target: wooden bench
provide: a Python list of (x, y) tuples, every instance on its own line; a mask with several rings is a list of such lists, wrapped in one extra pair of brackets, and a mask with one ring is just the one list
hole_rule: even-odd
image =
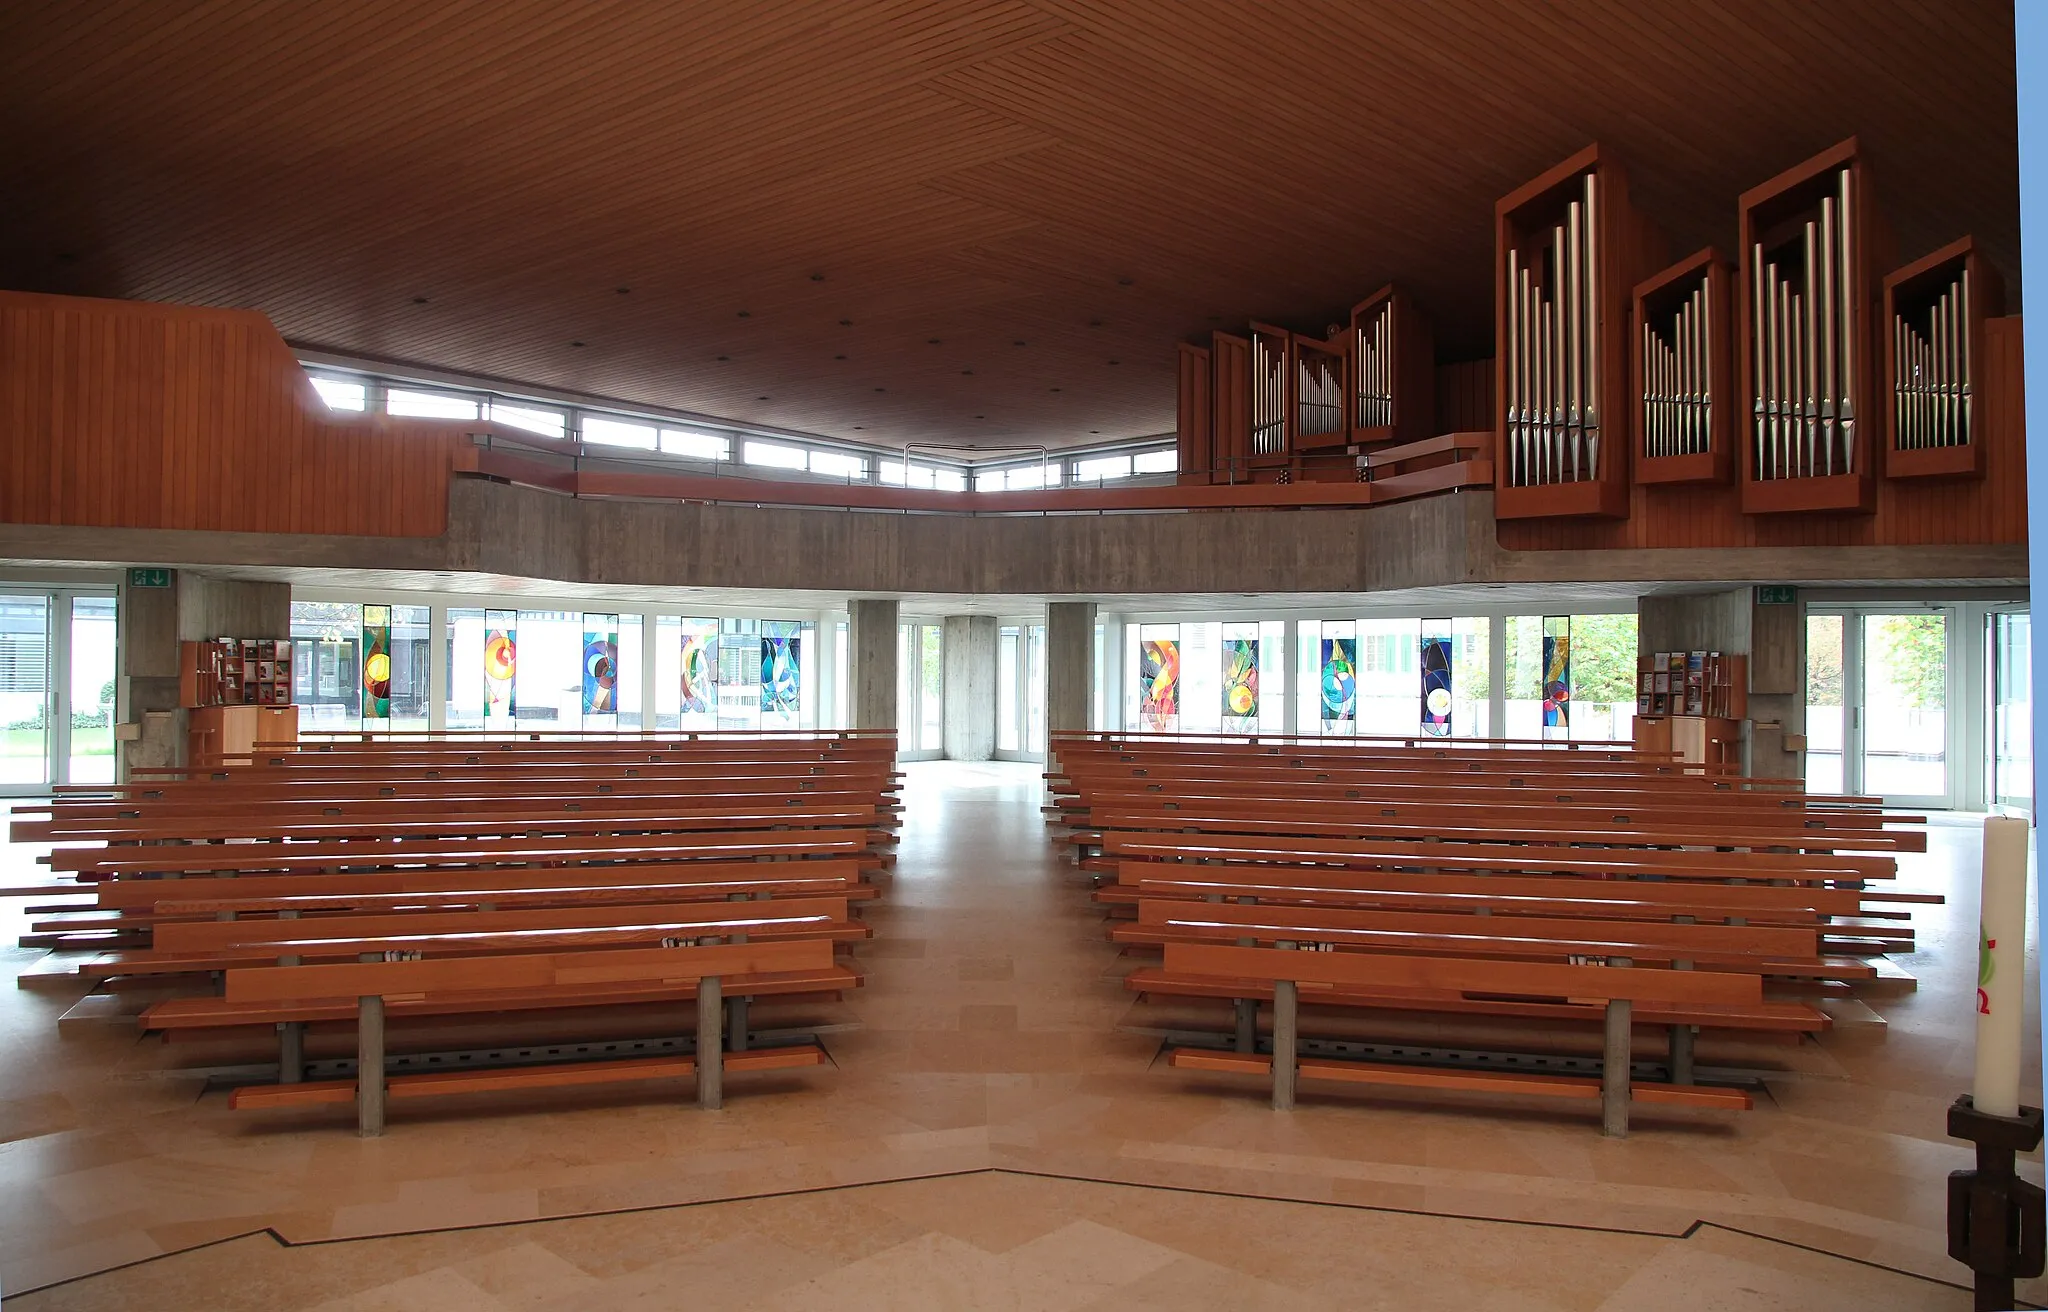
[[(1571, 965), (1178, 943), (1167, 943), (1163, 968), (1145, 973), (1152, 988), (1180, 983), (1266, 992), (1273, 998), (1272, 1055), (1175, 1048), (1169, 1064), (1184, 1069), (1264, 1074), (1270, 1078), (1274, 1108), (1292, 1110), (1299, 1077), (1358, 1083), (1600, 1100), (1604, 1133), (1626, 1135), (1631, 1100), (1699, 1107), (1747, 1109), (1750, 1097), (1742, 1091), (1677, 1084), (1637, 1084), (1631, 1079), (1633, 1009), (1639, 1003), (1744, 1007), (1761, 1003), (1761, 982), (1753, 975), (1609, 965)], [(1312, 1000), (1342, 997), (1351, 993), (1561, 999), (1602, 1010), (1605, 1036), (1601, 1080), (1299, 1058), (1299, 1005), (1304, 991)]]
[[(700, 1108), (721, 1107), (724, 1071), (781, 1069), (822, 1064), (823, 1052), (814, 1044), (727, 1054), (722, 999), (774, 986), (780, 977), (808, 982), (837, 973), (829, 940), (806, 940), (318, 965), (252, 967), (228, 971), (223, 1011), (263, 1015), (292, 1026), (346, 1007), (355, 1016), (358, 1044), (356, 1080), (307, 1082), (293, 1078), (293, 1053), (282, 1052), (280, 1083), (237, 1090), (229, 1104), (240, 1110), (354, 1102), (360, 1134), (374, 1136), (384, 1133), (387, 1100), (694, 1076)], [(454, 1070), (386, 1079), (387, 998), (449, 1012), (501, 1010), (523, 1002), (555, 1006), (570, 1000), (635, 989), (678, 993), (686, 987), (697, 1002), (697, 1051), (693, 1055), (508, 1069)]]

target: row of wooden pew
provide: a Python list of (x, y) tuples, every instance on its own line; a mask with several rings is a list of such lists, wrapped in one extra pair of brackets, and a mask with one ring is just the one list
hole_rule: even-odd
[[(53, 949), (40, 977), (80, 976), (96, 989), (183, 986), (141, 1013), (143, 1030), (182, 1040), (276, 1032), (278, 1080), (234, 1090), (237, 1109), (355, 1102), (363, 1134), (382, 1133), (387, 1100), (673, 1077), (694, 1077), (701, 1105), (719, 1106), (724, 1073), (822, 1064), (815, 1041), (757, 1041), (751, 1001), (836, 998), (862, 980), (839, 954), (869, 933), (856, 908), (878, 894), (877, 876), (891, 864), (900, 813), (893, 733), (823, 732), (598, 739), (402, 739), (259, 745), (249, 757), (211, 769), (138, 772), (126, 785), (62, 789), (52, 801), (15, 808), (12, 839), (49, 844), (50, 881), (8, 891), (46, 902), (25, 943)], [(386, 1029), (486, 1023), (517, 1033), (523, 1016), (579, 1041), (549, 1048), (639, 1056), (521, 1065), (504, 1051), (391, 1055)], [(624, 1014), (663, 1016), (694, 1000), (695, 1039), (606, 1046), (597, 1030)], [(351, 1079), (307, 1080), (308, 1031), (327, 1044), (353, 1033), (358, 1059)]]
[[(1694, 1056), (1698, 1033), (1811, 1036), (1830, 1024), (1820, 1003), (1890, 971), (1881, 953), (1911, 948), (1910, 906), (1938, 897), (1891, 891), (1898, 853), (1924, 850), (1925, 838), (1869, 799), (1808, 796), (1797, 783), (1715, 775), (1634, 748), (1506, 742), (1417, 744), (1282, 738), (1222, 739), (1156, 735), (1055, 734), (1048, 776), (1055, 810), (1127, 952), (1158, 958), (1127, 977), (1141, 1000), (1173, 999), (1195, 1010), (1191, 1027), (1217, 1033), (1173, 1048), (1170, 1064), (1186, 1069), (1260, 1074), (1271, 1080), (1275, 1106), (1292, 1106), (1297, 1079), (1600, 1100), (1607, 1132), (1626, 1133), (1630, 1102), (1746, 1109), (1746, 1090), (1698, 1080)], [(1482, 1026), (1500, 1051), (1419, 1061), (1360, 1061), (1320, 1053), (1349, 1051), (1334, 1038), (1400, 1015)], [(1601, 1067), (1529, 1053), (1594, 1028), (1601, 1034)], [(1659, 1026), (1667, 1042), (1654, 1079), (1636, 1075), (1635, 1026)], [(1300, 1033), (1304, 998), (1327, 1042)], [(1270, 1006), (1269, 1041), (1261, 1041), (1260, 1007)]]

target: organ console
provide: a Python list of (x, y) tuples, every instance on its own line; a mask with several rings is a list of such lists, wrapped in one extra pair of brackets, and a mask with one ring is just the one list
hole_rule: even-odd
[(1984, 319), (2002, 314), (2003, 282), (1978, 250), (1973, 239), (1966, 236), (1886, 276), (1883, 283), (1886, 377), (1884, 475), (1893, 478), (1983, 475), (1981, 376), (1985, 355)]

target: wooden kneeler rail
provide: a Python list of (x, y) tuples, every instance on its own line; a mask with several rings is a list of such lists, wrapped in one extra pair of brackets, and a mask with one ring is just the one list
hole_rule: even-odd
[[(1704, 971), (1640, 968), (1618, 957), (1606, 965), (1571, 965), (1180, 943), (1165, 944), (1164, 977), (1271, 986), (1274, 1002), (1273, 1057), (1182, 1048), (1174, 1050), (1169, 1063), (1180, 1068), (1270, 1074), (1274, 1108), (1292, 1110), (1300, 1077), (1413, 1087), (1448, 1088), (1583, 1099), (1599, 1098), (1605, 1135), (1627, 1134), (1630, 1100), (1739, 1109), (1751, 1106), (1746, 1092), (1687, 1085), (1634, 1085), (1631, 1076), (1631, 1031), (1634, 1002), (1743, 1006), (1762, 1003), (1761, 981), (1755, 976)], [(1558, 999), (1603, 1005), (1605, 1017), (1604, 1059), (1601, 1080), (1302, 1059), (1298, 1056), (1298, 1009), (1300, 996), (1343, 987), (1410, 990), (1422, 993)]]
[[(356, 1001), (358, 1068), (357, 1080), (286, 1084), (237, 1090), (229, 1104), (237, 1109), (356, 1102), (360, 1135), (383, 1134), (388, 1100), (695, 1075), (698, 1106), (710, 1110), (722, 1106), (724, 1070), (778, 1069), (821, 1064), (824, 1056), (815, 1044), (726, 1054), (722, 1003), (727, 993), (742, 994), (755, 977), (832, 970), (833, 946), (827, 939), (675, 947), (250, 968), (227, 971), (225, 997), (229, 1003), (319, 1006), (350, 997)], [(695, 985), (698, 1049), (695, 1058), (676, 1056), (521, 1069), (483, 1069), (386, 1078), (385, 1003), (391, 998), (439, 1000), (458, 1009), (466, 996), (476, 998), (478, 1011), (495, 1010), (506, 993), (545, 993), (584, 985)], [(287, 1078), (298, 1062), (298, 1053), (285, 1052)]]

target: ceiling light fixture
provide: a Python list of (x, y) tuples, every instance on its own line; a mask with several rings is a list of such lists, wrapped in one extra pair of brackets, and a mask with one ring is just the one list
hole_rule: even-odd
[(416, 305), (424, 305), (429, 303), (429, 298), (425, 296), (413, 296), (412, 303)]
[(852, 326), (854, 322), (850, 319), (841, 319), (839, 322), (841, 326)]
[(825, 275), (821, 273), (814, 273), (809, 276), (812, 282), (817, 283), (825, 281)]
[(745, 310), (738, 311), (737, 317), (744, 319), (751, 317), (750, 312)]
[(1117, 280), (1119, 286), (1128, 287), (1134, 285), (1134, 280), (1128, 277), (1121, 277)]
[(623, 296), (630, 294), (631, 288), (626, 286), (620, 286), (615, 288), (615, 294)]
[(573, 348), (582, 348), (587, 344), (581, 340), (573, 340), (568, 344)]

